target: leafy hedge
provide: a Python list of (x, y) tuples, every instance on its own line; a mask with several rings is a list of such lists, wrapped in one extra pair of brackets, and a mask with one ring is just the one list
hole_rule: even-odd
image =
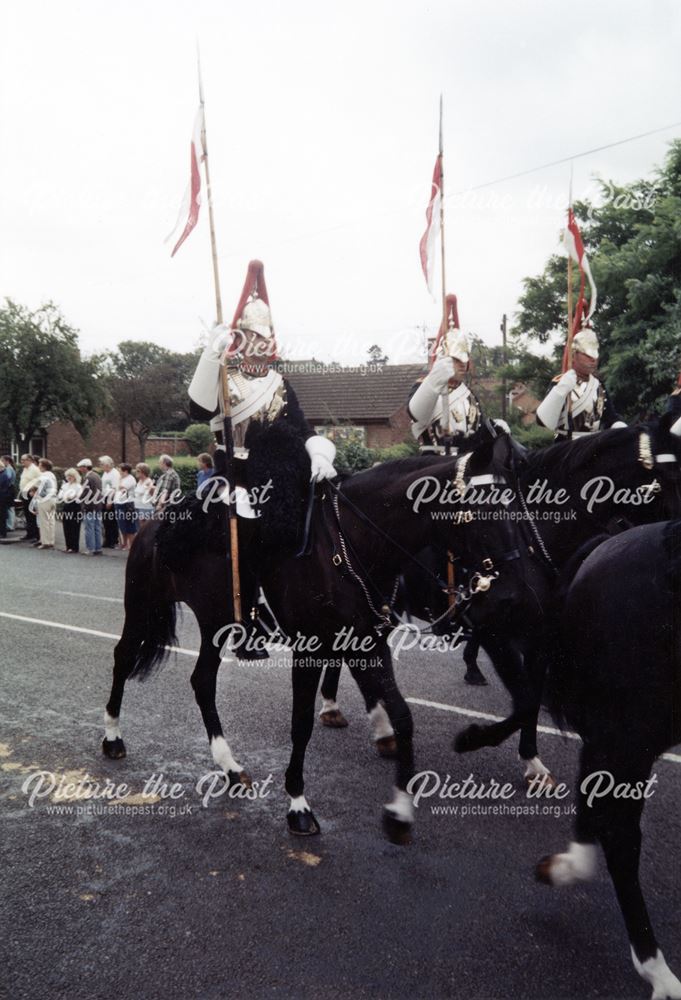
[[(195, 457), (189, 456), (175, 456), (173, 459), (173, 467), (180, 477), (181, 488), (184, 494), (194, 493), (197, 485), (196, 478), (198, 468)], [(153, 456), (146, 459), (146, 464), (149, 465), (152, 479), (156, 480), (161, 473), (158, 456)]]

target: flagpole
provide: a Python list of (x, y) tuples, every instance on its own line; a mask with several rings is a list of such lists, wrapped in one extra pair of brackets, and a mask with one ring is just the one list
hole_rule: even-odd
[[(239, 557), (238, 523), (234, 493), (236, 486), (234, 471), (234, 450), (232, 430), (230, 397), (227, 365), (224, 359), (220, 366), (221, 381), (220, 386), (221, 403), (223, 418), (223, 441), (225, 449), (228, 499), (226, 505), (229, 528), (229, 552), (231, 560), (232, 593), (234, 617), (236, 622), (240, 622), (242, 618), (241, 593)], [(205, 115), (205, 109), (199, 49), (197, 44), (197, 62), (200, 106), (203, 112), (202, 119), (201, 138), (207, 195), (217, 321), (218, 326), (223, 324), (223, 316), (218, 263), (217, 247), (209, 167)]]
[[(442, 302), (442, 324), (444, 344), (446, 348), (447, 325), (446, 304), (446, 266), (445, 243), (444, 184), (443, 131), (443, 96), (441, 92), (439, 111), (439, 147), (440, 175), (440, 224), (441, 258)], [(446, 437), (445, 452), (448, 456), (451, 451), (452, 415), (449, 403), (449, 393), (448, 386), (444, 387), (441, 398), (442, 416), (447, 415), (446, 424)], [(449, 608), (454, 608), (456, 601), (454, 557), (452, 551), (447, 552), (447, 595)]]
[(439, 151), (441, 188), (440, 209), (441, 262), (442, 294), (442, 304), (443, 328), (446, 333), (446, 298), (445, 231), (444, 200), (444, 174), (443, 151), (443, 94), (440, 95), (439, 118)]
[[(443, 339), (446, 345), (447, 324), (446, 305), (446, 259), (445, 252), (444, 173), (443, 138), (443, 97), (441, 93), (439, 111), (439, 151), (438, 156), (440, 163), (440, 222), (441, 256), (442, 304), (442, 321)], [(449, 406), (448, 388), (446, 386), (441, 396), (443, 415), (447, 414), (447, 434), (451, 437), (452, 427), (451, 423), (452, 417), (451, 410)], [(449, 454), (450, 444), (447, 443), (447, 454)]]
[[(573, 316), (573, 267), (572, 254), (568, 251), (567, 270), (567, 357), (568, 371), (572, 366), (572, 338)], [(569, 192), (568, 221), (568, 226), (570, 221), (570, 212), (572, 208), (572, 193), (573, 171), (573, 165), (571, 165)]]
[(203, 111), (202, 120), (201, 137), (204, 167), (206, 182), (211, 246), (216, 307), (216, 316), (218, 325), (222, 325), (223, 319), (221, 293), (219, 275), (216, 237), (209, 167), (205, 113), (205, 105), (201, 72), (200, 55), (197, 44), (197, 58), (199, 93), (200, 105)]

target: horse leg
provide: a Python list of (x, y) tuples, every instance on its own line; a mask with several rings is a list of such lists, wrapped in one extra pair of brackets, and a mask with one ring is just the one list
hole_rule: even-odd
[[(567, 855), (555, 855), (540, 863), (537, 877), (552, 884), (569, 884), (577, 878), (589, 877), (593, 870), (595, 859), (594, 843), (585, 843), (584, 838), (598, 839), (602, 845), (629, 938), (633, 963), (640, 976), (653, 986), (653, 998), (681, 1000), (681, 982), (670, 970), (657, 944), (639, 882), (641, 838), (640, 820), (644, 804), (654, 757), (649, 751), (624, 749), (613, 757), (612, 749), (604, 748), (599, 754), (586, 745), (582, 753), (578, 807), (577, 841), (571, 845)], [(611, 791), (618, 786), (628, 787), (640, 798), (615, 798)], [(585, 872), (581, 874), (574, 866), (578, 858)], [(614, 784), (604, 785), (608, 773)], [(572, 872), (565, 862), (566, 857), (572, 861)]]
[(291, 799), (287, 819), (289, 831), (293, 834), (301, 836), (320, 834), (320, 827), (304, 795), (304, 762), (306, 749), (313, 731), (316, 695), (323, 666), (321, 655), (311, 667), (308, 656), (304, 656), (304, 662), (299, 662), (303, 656), (295, 651), (293, 655), (292, 676), (293, 695), (291, 733), (292, 747), (290, 760), (286, 771), (285, 788)]
[[(391, 759), (395, 758), (397, 750), (393, 727), (386, 711), (376, 695), (364, 698), (373, 741), (380, 756)], [(339, 728), (347, 726), (348, 722), (338, 707), (336, 699), (342, 665), (331, 661), (325, 668), (321, 689), (323, 702), (320, 717), (323, 724), (330, 727)]]
[(537, 704), (532, 714), (532, 719), (521, 726), (520, 733), (518, 756), (524, 768), (524, 780), (530, 786), (539, 781), (546, 787), (555, 787), (557, 781), (538, 755), (537, 744), (537, 728), (539, 709)]
[(144, 623), (140, 616), (139, 611), (132, 608), (127, 608), (123, 632), (114, 650), (113, 681), (109, 699), (104, 713), (105, 733), (102, 743), (102, 753), (110, 759), (124, 759), (127, 753), (120, 729), (120, 712), (125, 684), (135, 665), (137, 654), (145, 635)]
[(582, 784), (598, 767), (598, 761), (593, 753), (591, 745), (584, 745), (581, 750), (578, 776), (576, 814), (574, 837), (566, 852), (545, 857), (537, 865), (536, 874), (537, 880), (545, 884), (555, 886), (568, 886), (577, 882), (592, 879), (596, 870), (596, 843), (597, 837), (594, 812), (589, 806), (585, 795), (581, 793)]
[(375, 656), (380, 657), (380, 667), (376, 667), (375, 661), (366, 663), (362, 661), (349, 667), (367, 703), (383, 709), (393, 730), (396, 747), (396, 776), (393, 800), (383, 808), (383, 825), (385, 833), (392, 842), (398, 844), (407, 844), (411, 842), (411, 830), (414, 820), (413, 799), (407, 788), (414, 774), (413, 739), (413, 722), (410, 710), (396, 683), (388, 644), (383, 641), (377, 648)]
[[(641, 977), (653, 987), (653, 998), (681, 998), (681, 982), (670, 970), (656, 941), (639, 881), (639, 870), (641, 839), (640, 821), (645, 800), (616, 799), (609, 796), (604, 801), (604, 808), (598, 834), (628, 933), (634, 967)], [(610, 767), (617, 785), (622, 781), (633, 788), (646, 786), (652, 768), (654, 756), (640, 752), (639, 759), (622, 768)]]
[(190, 680), (206, 729), (214, 763), (223, 772), (230, 787), (238, 784), (248, 787), (252, 784), (250, 776), (235, 759), (224, 735), (215, 702), (217, 675), (221, 662), (220, 649), (214, 644), (214, 637), (227, 622), (218, 622), (214, 627), (205, 623), (200, 623), (201, 639), (200, 653)]
[(319, 716), (323, 725), (332, 728), (346, 728), (349, 723), (341, 711), (337, 703), (337, 695), (342, 664), (329, 661), (325, 668), (321, 686), (322, 706)]
[(535, 692), (535, 702), (531, 719), (524, 723), (520, 730), (519, 751), (519, 758), (524, 767), (524, 779), (529, 786), (538, 781), (548, 787), (554, 787), (557, 783), (554, 777), (538, 756), (537, 741), (537, 726), (546, 671), (546, 661), (535, 648), (525, 654), (525, 665)]
[(513, 703), (512, 713), (508, 717), (500, 722), (485, 725), (471, 724), (456, 735), (453, 745), (455, 750), (460, 753), (470, 752), (485, 746), (497, 746), (524, 725), (532, 724), (537, 708), (537, 699), (532, 681), (528, 675), (522, 654), (512, 647), (505, 647), (500, 640), (484, 641), (484, 647), (491, 659), (500, 678), (511, 695)]
[(478, 665), (477, 659), (480, 649), (480, 641), (475, 631), (465, 644), (463, 654), (464, 663), (466, 664), (466, 671), (464, 677), (464, 682), (472, 686), (486, 686), (487, 682)]

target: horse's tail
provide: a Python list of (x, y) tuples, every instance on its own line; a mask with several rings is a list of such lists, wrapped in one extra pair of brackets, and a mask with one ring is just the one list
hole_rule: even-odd
[(135, 540), (130, 553), (126, 570), (125, 604), (126, 616), (134, 616), (139, 628), (140, 642), (130, 676), (143, 680), (166, 661), (169, 653), (169, 647), (177, 643), (176, 632), (177, 604), (173, 595), (171, 573), (163, 564), (155, 540), (156, 532), (153, 522), (148, 524)]

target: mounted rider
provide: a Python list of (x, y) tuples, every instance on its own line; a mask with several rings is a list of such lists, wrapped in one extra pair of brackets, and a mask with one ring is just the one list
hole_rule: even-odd
[(454, 454), (464, 449), (464, 442), (481, 428), (483, 417), (478, 400), (464, 381), (470, 370), (470, 342), (460, 328), (456, 295), (446, 295), (445, 316), (436, 342), (441, 351), (428, 374), (420, 379), (413, 388), (407, 407), (412, 421), (412, 434), (418, 440), (421, 453)]
[[(296, 545), (309, 483), (335, 478), (335, 446), (331, 440), (315, 434), (306, 419), (291, 385), (275, 368), (276, 344), (262, 262), (251, 260), (231, 328), (216, 327), (199, 360), (189, 388), (191, 417), (209, 421), (216, 440), (214, 460), (215, 477), (202, 486), (201, 496), (220, 499), (230, 496), (223, 486), (228, 478), (228, 462), (221, 388), (222, 364), (226, 364), (234, 461), (234, 482), (228, 485), (234, 491), (237, 513), (241, 519), (240, 534), (245, 557), (241, 577), (244, 617), (254, 623), (258, 616), (258, 565), (267, 549)], [(267, 658), (263, 650), (255, 655), (243, 653), (246, 658)]]
[(220, 412), (221, 363), (227, 363), (231, 421), (235, 458), (242, 462), (248, 459), (250, 445), (257, 432), (285, 421), (303, 443), (310, 461), (311, 479), (318, 481), (334, 477), (335, 446), (331, 440), (315, 434), (306, 420), (292, 387), (272, 365), (276, 358), (276, 346), (262, 261), (249, 262), (247, 276), (231, 327), (219, 326), (214, 329), (210, 344), (204, 349), (189, 387), (191, 417), (195, 419), (208, 420), (216, 438), (215, 459), (216, 474), (225, 475), (224, 414)]
[(554, 385), (536, 410), (536, 418), (539, 425), (554, 431), (557, 442), (574, 439), (608, 428), (625, 427), (625, 423), (616, 412), (603, 383), (596, 375), (599, 353), (599, 341), (590, 321), (586, 320), (572, 340), (572, 363), (563, 374), (554, 379)]
[[(465, 381), (470, 371), (470, 342), (460, 328), (456, 295), (450, 294), (445, 297), (445, 315), (436, 340), (434, 352), (440, 352), (434, 361), (429, 373), (418, 381), (414, 387), (408, 403), (408, 409), (412, 422), (412, 434), (419, 442), (419, 449), (422, 454), (455, 454), (472, 450), (474, 434), (482, 428), (484, 417), (479, 402)], [(465, 682), (478, 687), (487, 683), (477, 664), (477, 642), (468, 640), (463, 654), (466, 665)], [(422, 588), (423, 584), (415, 574), (407, 572), (405, 578), (407, 587)], [(423, 562), (430, 563), (433, 553), (426, 552), (419, 554)], [(510, 430), (504, 421), (496, 420), (495, 424), (505, 431)], [(453, 570), (448, 567), (449, 585), (453, 584)], [(439, 595), (431, 595), (434, 601), (439, 600)]]

